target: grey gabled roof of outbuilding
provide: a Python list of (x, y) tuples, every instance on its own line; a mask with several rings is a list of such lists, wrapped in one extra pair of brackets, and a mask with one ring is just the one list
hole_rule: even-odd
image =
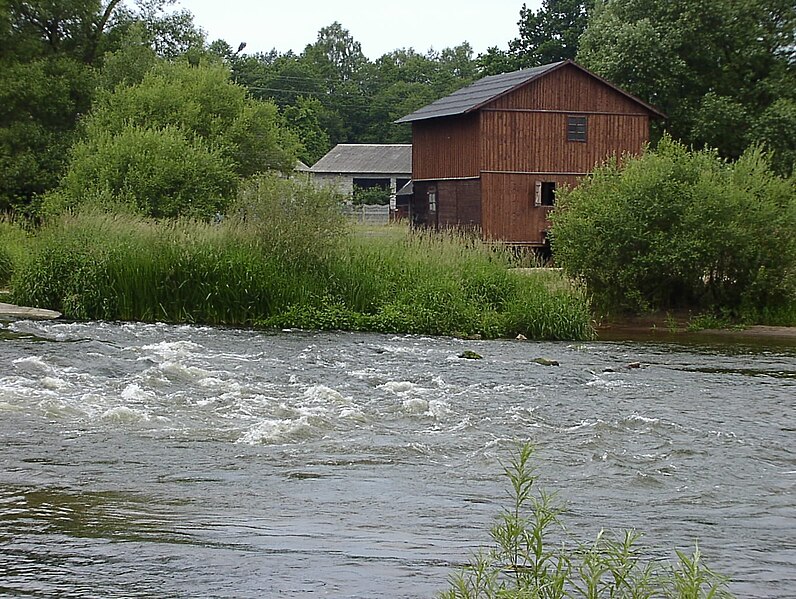
[(308, 170), (314, 173), (390, 174), (411, 174), (412, 168), (412, 144), (338, 144)]
[(477, 110), (496, 99), (528, 83), (565, 65), (570, 64), (604, 83), (618, 92), (641, 105), (651, 112), (661, 117), (666, 116), (655, 108), (621, 89), (570, 60), (557, 62), (512, 72), (485, 77), (446, 96), (394, 122), (403, 123), (464, 114)]

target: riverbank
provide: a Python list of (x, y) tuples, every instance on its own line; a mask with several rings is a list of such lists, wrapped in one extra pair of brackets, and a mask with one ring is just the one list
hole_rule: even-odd
[(693, 343), (742, 343), (755, 344), (796, 345), (796, 327), (784, 326), (752, 325), (721, 328), (704, 328), (696, 330), (690, 327), (691, 319), (690, 315), (655, 314), (644, 316), (627, 316), (605, 320), (598, 323), (595, 328), (598, 339), (608, 341), (630, 340)]

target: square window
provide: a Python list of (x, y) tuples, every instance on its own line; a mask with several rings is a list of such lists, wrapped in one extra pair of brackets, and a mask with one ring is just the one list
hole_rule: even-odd
[(587, 138), (587, 116), (567, 116), (567, 141), (586, 142)]

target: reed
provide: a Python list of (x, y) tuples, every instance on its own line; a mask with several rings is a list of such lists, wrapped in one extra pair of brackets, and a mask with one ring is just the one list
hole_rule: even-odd
[[(31, 258), (11, 279), (15, 301), (58, 310), (70, 318), (180, 322), (247, 326), (358, 330), (495, 338), (521, 335), (538, 339), (584, 339), (592, 335), (586, 298), (578, 290), (537, 277), (511, 273), (512, 257), (505, 249), (486, 247), (472, 238), (456, 234), (418, 235), (388, 227), (382, 234), (372, 231), (347, 231), (336, 223), (321, 229), (312, 217), (303, 225), (280, 213), (273, 220), (250, 204), (246, 212), (213, 224), (183, 220), (156, 221), (131, 215), (90, 212), (63, 216), (43, 229), (34, 239)], [(268, 213), (280, 212), (273, 205)]]
[(18, 269), (28, 255), (29, 237), (27, 233), (23, 228), (13, 221), (6, 217), (0, 216), (0, 288), (4, 287), (10, 283), (14, 272)]
[(714, 599), (731, 597), (725, 579), (704, 564), (698, 545), (692, 555), (676, 550), (677, 561), (669, 565), (639, 554), (638, 542), (642, 535), (635, 531), (627, 531), (620, 535), (612, 535), (601, 531), (593, 541), (559, 541), (568, 535), (561, 518), (564, 508), (555, 495), (537, 489), (537, 480), (532, 463), (533, 446), (526, 443), (520, 447), (503, 471), (509, 481), (509, 502), (490, 531), (494, 545), (490, 550), (479, 553), (466, 568), (452, 576), (449, 589), (441, 594), (441, 599), (474, 599), (567, 598), (662, 597), (674, 599)]

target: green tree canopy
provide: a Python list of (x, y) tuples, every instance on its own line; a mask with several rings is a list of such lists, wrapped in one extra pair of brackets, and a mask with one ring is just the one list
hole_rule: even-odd
[[(120, 82), (138, 82), (153, 63), (155, 55), (172, 56), (193, 44), (201, 44), (202, 36), (194, 27), (189, 13), (165, 13), (169, 0), (140, 0), (134, 4), (113, 0), (1, 0), (0, 5), (0, 69), (3, 75), (0, 85), (0, 212), (12, 208), (29, 211), (36, 198), (56, 184), (66, 164), (67, 150), (74, 140), (74, 130), (78, 119), (89, 111), (98, 84), (109, 88)], [(106, 58), (114, 65), (100, 77), (96, 75)]]
[[(221, 65), (190, 66), (187, 62), (170, 63), (162, 61), (144, 75), (140, 83), (127, 86), (119, 85), (100, 94), (84, 126), (84, 137), (75, 149), (61, 188), (49, 197), (46, 205), (50, 213), (98, 198), (103, 202), (124, 203), (152, 216), (184, 214), (210, 216), (229, 202), (235, 194), (236, 180), (270, 170), (292, 171), (299, 146), (293, 133), (285, 127), (276, 105), (251, 99), (244, 89), (231, 82), (229, 70)], [(180, 150), (185, 154), (184, 165), (178, 163)]]
[(576, 58), (579, 45), (579, 39), (586, 27), (589, 14), (594, 4), (594, 0), (543, 0), (541, 7), (536, 12), (523, 4), (518, 23), (519, 33), (518, 37), (510, 41), (508, 51), (504, 52), (495, 47), (489, 48), (485, 54), (479, 57), (479, 64), (484, 74), (491, 75)]
[[(676, 138), (696, 147), (717, 147), (723, 156), (737, 158), (750, 143), (763, 142), (784, 161), (794, 147), (771, 128), (775, 121), (783, 131), (793, 130), (792, 112), (788, 107), (796, 98), (796, 6), (790, 0), (673, 0), (666, 2), (651, 0), (611, 0), (598, 4), (580, 41), (578, 62), (660, 108), (670, 116), (664, 127)], [(789, 172), (793, 162), (784, 168), (778, 163), (781, 172)]]

